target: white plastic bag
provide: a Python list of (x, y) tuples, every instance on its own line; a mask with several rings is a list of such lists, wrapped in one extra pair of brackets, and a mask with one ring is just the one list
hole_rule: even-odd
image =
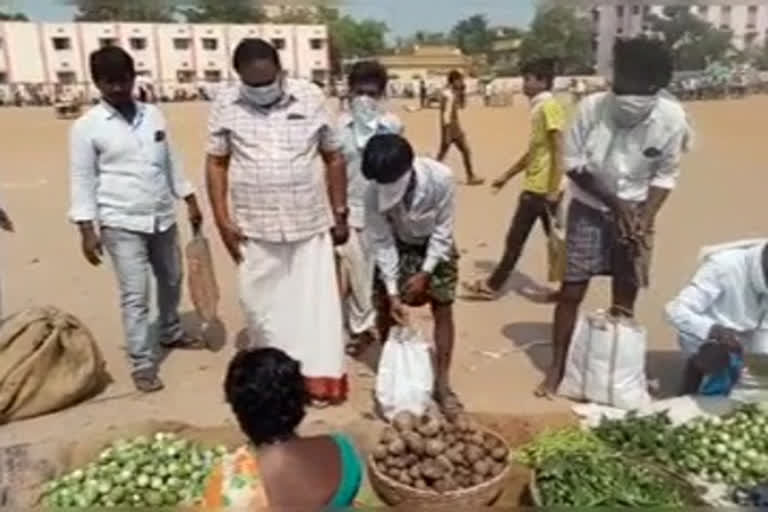
[(419, 415), (425, 413), (431, 403), (434, 384), (434, 374), (430, 349), (430, 345), (424, 341), (420, 332), (406, 327), (393, 327), (382, 352), (378, 368), (376, 384), (376, 398), (382, 413), (388, 420), (392, 420), (399, 411), (407, 411)]
[(613, 318), (601, 311), (590, 315), (580, 317), (572, 339), (567, 359), (565, 374), (558, 393), (570, 398), (611, 406), (626, 410), (639, 409), (649, 406), (651, 399), (648, 392), (645, 368), (647, 330), (633, 322)]

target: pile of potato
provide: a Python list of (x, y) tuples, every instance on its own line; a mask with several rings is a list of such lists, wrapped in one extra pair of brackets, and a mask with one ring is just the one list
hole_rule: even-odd
[(475, 487), (502, 473), (508, 464), (508, 450), (502, 441), (484, 432), (472, 421), (462, 415), (449, 421), (431, 413), (420, 417), (407, 412), (401, 412), (393, 420), (392, 425), (384, 430), (379, 443), (373, 451), (373, 457), (376, 467), (391, 478), (407, 486), (422, 490), (431, 490), (442, 493)]

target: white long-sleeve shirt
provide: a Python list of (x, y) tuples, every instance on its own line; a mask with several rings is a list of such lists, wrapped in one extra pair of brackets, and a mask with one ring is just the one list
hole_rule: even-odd
[[(679, 168), (688, 126), (684, 109), (675, 101), (661, 97), (646, 120), (629, 129), (618, 129), (612, 119), (612, 93), (601, 92), (587, 97), (580, 103), (578, 112), (565, 136), (564, 147), (564, 163), (568, 171), (589, 172), (619, 198), (630, 201), (645, 201), (651, 186), (672, 190), (676, 185), (679, 175)], [(602, 202), (571, 182), (572, 197), (593, 208), (603, 210), (608, 209)]]
[(455, 192), (455, 184), (453, 174), (450, 168), (432, 159), (420, 157), (414, 160), (414, 168), (416, 181), (410, 208), (401, 203), (388, 212), (379, 211), (376, 187), (374, 183), (367, 191), (366, 211), (367, 219), (366, 224), (375, 254), (376, 261), (388, 293), (392, 295), (398, 295), (399, 258), (396, 240), (415, 245), (427, 245), (426, 257), (422, 267), (423, 271), (431, 273), (441, 261), (449, 261), (454, 244)]
[(70, 218), (73, 222), (92, 221), (100, 225), (146, 233), (168, 230), (175, 222), (175, 201), (194, 193), (192, 185), (188, 182), (170, 148), (165, 117), (156, 106), (138, 103), (135, 119), (130, 123), (112, 107), (102, 101), (74, 123), (70, 136), (70, 173), (71, 199)]
[(742, 332), (753, 332), (760, 328), (768, 307), (768, 295), (765, 282), (755, 282), (755, 274), (750, 259), (753, 253), (748, 250), (738, 248), (719, 252), (708, 257), (700, 267), (691, 281), (676, 298), (667, 304), (666, 313), (669, 321), (679, 332), (685, 343), (684, 349), (692, 352), (708, 339), (710, 331), (714, 325), (719, 325)]

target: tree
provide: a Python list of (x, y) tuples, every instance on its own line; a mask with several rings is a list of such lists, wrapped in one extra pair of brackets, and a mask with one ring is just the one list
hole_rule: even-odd
[(655, 32), (660, 33), (673, 50), (675, 69), (685, 71), (702, 70), (706, 68), (709, 63), (724, 60), (732, 50), (733, 31), (727, 30), (722, 30), (715, 27), (705, 20), (693, 13), (690, 9), (683, 7), (667, 6), (663, 12), (663, 16), (654, 15), (650, 20), (651, 29)]
[(0, 12), (0, 20), (5, 21), (29, 21), (28, 17), (22, 13), (14, 13)]
[(348, 15), (332, 20), (328, 25), (332, 41), (342, 58), (361, 58), (374, 56), (382, 53), (386, 48), (385, 34), (389, 31), (385, 23), (369, 19), (357, 20)]
[(174, 22), (174, 9), (169, 0), (63, 0), (68, 4), (76, 7), (75, 21), (124, 21), (147, 22)]
[(489, 51), (491, 47), (493, 39), (493, 35), (489, 30), (487, 19), (484, 15), (474, 15), (466, 19), (461, 20), (455, 25), (451, 31), (451, 38), (464, 54), (471, 55), (485, 53)]
[(532, 23), (529, 31), (523, 40), (520, 50), (521, 61), (525, 62), (540, 58), (553, 58), (557, 60), (559, 65), (559, 72), (563, 74), (573, 74), (590, 73), (594, 71), (594, 53), (592, 27), (591, 20), (578, 14), (574, 9), (565, 5), (556, 4), (550, 7), (539, 9)]
[(189, 23), (258, 23), (265, 20), (265, 16), (263, 10), (252, 0), (193, 0), (189, 6), (179, 8), (178, 11)]

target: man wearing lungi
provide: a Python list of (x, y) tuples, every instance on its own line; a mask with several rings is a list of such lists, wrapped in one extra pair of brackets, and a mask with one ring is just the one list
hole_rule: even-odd
[(251, 345), (279, 348), (301, 363), (308, 390), (317, 405), (343, 402), (347, 391), (341, 309), (335, 269), (333, 246), (345, 243), (348, 238), (346, 173), (341, 147), (325, 104), (326, 98), (317, 85), (285, 77), (277, 50), (261, 39), (245, 39), (236, 48), (233, 64), (241, 79), (241, 85), (220, 91), (212, 107), (209, 120), (206, 171), (213, 214), (223, 242), (239, 269), (240, 298), (247, 319)]
[(671, 53), (662, 41), (645, 37), (617, 40), (614, 49), (613, 91), (595, 94), (584, 99), (565, 139), (564, 163), (571, 185), (573, 198), (569, 208), (567, 224), (567, 266), (554, 315), (553, 342), (553, 358), (545, 379), (535, 393), (539, 396), (550, 396), (556, 392), (564, 373), (566, 357), (580, 307), (593, 276), (612, 276), (612, 295), (611, 314), (632, 318), (639, 288), (648, 286), (650, 258), (656, 217), (678, 179), (680, 162), (688, 127), (684, 111), (678, 103), (661, 96), (660, 91), (670, 83), (673, 69)]
[(434, 321), (434, 341), (436, 348), (436, 374), (435, 399), (446, 414), (454, 414), (462, 410), (462, 405), (450, 386), (450, 372), (455, 336), (453, 305), (458, 277), (458, 254), (454, 243), (455, 185), (451, 169), (430, 158), (416, 158), (408, 141), (396, 134), (375, 135), (368, 143), (363, 154), (363, 175), (374, 183), (368, 190), (366, 203), (367, 223), (378, 269), (377, 290), (378, 315), (382, 339), (386, 339), (392, 323), (409, 324), (406, 305), (416, 307), (430, 303)]

